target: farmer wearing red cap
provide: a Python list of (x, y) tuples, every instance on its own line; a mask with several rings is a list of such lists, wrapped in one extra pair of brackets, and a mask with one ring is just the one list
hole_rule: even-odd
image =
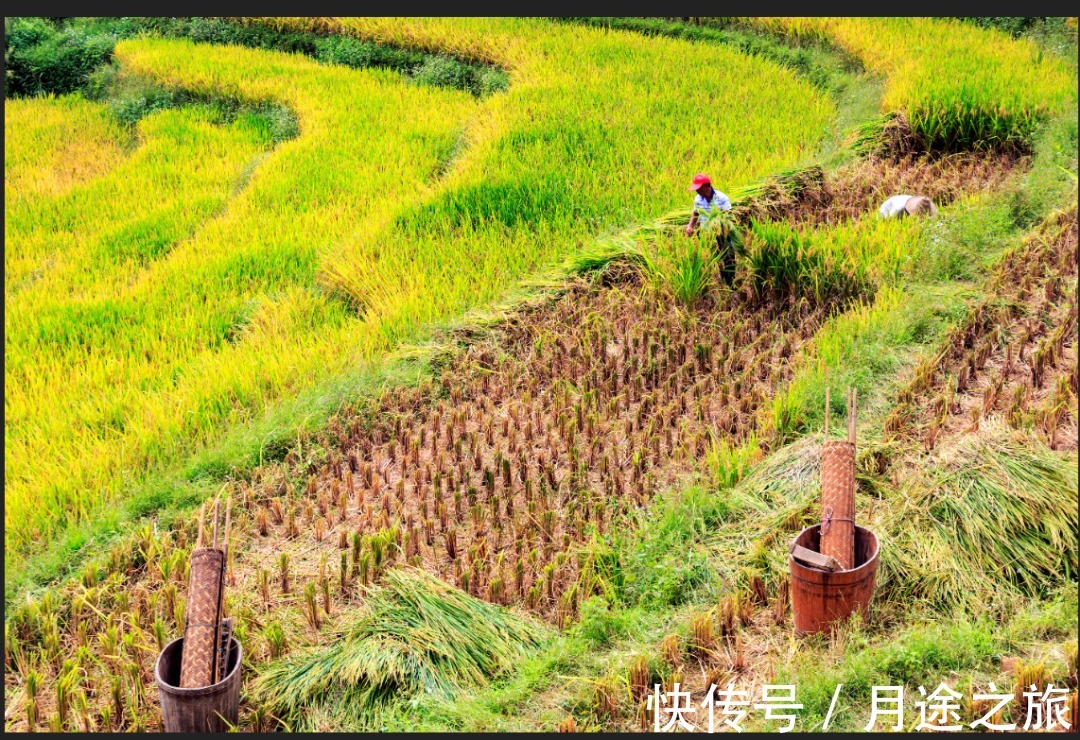
[[(701, 226), (707, 226), (710, 218), (720, 211), (729, 211), (733, 205), (727, 195), (713, 188), (710, 178), (704, 174), (699, 174), (694, 177), (689, 190), (696, 192), (691, 218), (685, 229), (686, 236), (690, 236)], [(735, 256), (732, 246), (718, 234), (717, 239), (717, 246), (720, 253), (723, 257), (723, 265), (720, 273), (727, 284), (731, 285), (734, 278)]]
[(698, 193), (695, 197), (693, 210), (690, 221), (685, 229), (688, 237), (700, 226), (707, 225), (710, 216), (718, 210), (730, 210), (732, 206), (729, 198), (723, 193), (714, 189), (708, 176), (704, 174), (697, 174), (693, 180), (689, 190)]

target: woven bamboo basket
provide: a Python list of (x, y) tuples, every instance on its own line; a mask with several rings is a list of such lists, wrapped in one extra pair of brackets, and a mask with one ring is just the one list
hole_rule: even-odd
[(192, 551), (190, 562), (190, 573), (187, 612), (187, 623), (185, 627), (180, 677), (180, 688), (195, 688), (209, 686), (217, 682), (217, 661), (225, 555), (222, 550), (215, 548), (199, 548)]
[(854, 567), (855, 532), (854, 513), (854, 487), (855, 445), (845, 441), (830, 441), (823, 447), (821, 476), (822, 500), (821, 554), (834, 557), (846, 571)]

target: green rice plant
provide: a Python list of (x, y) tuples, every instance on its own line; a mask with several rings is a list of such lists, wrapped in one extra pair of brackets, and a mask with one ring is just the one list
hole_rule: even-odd
[(714, 487), (719, 491), (734, 487), (744, 476), (750, 467), (761, 459), (763, 455), (755, 432), (751, 432), (748, 438), (737, 445), (726, 438), (712, 440), (706, 452), (706, 464)]
[(152, 627), (152, 630), (158, 650), (162, 650), (165, 646), (166, 642), (166, 627), (164, 621), (159, 617), (154, 620)]
[(290, 589), (289, 572), (289, 553), (281, 552), (278, 559), (279, 571), (279, 576), (281, 588), (283, 594), (288, 594)]
[(318, 631), (321, 625), (317, 600), (318, 594), (318, 590), (315, 581), (309, 581), (305, 587), (303, 600), (305, 617), (309, 625), (313, 630)]
[(269, 655), (271, 660), (276, 660), (286, 653), (287, 643), (285, 632), (278, 622), (274, 621), (267, 624), (263, 631), (263, 637), (266, 642)]
[(271, 665), (256, 679), (255, 689), (275, 713), (300, 730), (306, 726), (311, 709), (337, 714), (345, 712), (360, 717), (361, 724), (369, 726), (379, 707), (392, 700), (403, 700), (416, 694), (449, 699), (468, 686), (483, 685), (510, 668), (545, 639), (546, 631), (536, 624), (451, 587), (420, 570), (399, 567), (386, 573), (382, 584), (369, 590), (364, 611), (357, 622), (332, 645), (294, 654), (285, 660)]
[(122, 676), (118, 674), (112, 674), (109, 679), (109, 698), (111, 709), (111, 714), (117, 721), (121, 721), (125, 717), (124, 708), (125, 706)]
[(259, 568), (257, 577), (258, 579), (258, 588), (263, 604), (264, 609), (269, 608), (270, 600), (270, 572), (265, 568)]
[[(574, 552), (578, 567), (577, 590), (583, 600), (595, 595), (600, 596), (608, 602), (613, 604), (624, 584), (624, 575), (620, 566), (618, 554), (595, 529), (590, 538)], [(516, 567), (523, 571), (523, 563), (519, 560)], [(519, 582), (523, 582), (523, 572), (517, 576)]]
[(4, 647), (5, 651), (5, 668), (23, 674), (26, 666), (26, 656), (20, 640), (16, 634), (16, 631), (9, 620), (5, 625)]
[(25, 705), (27, 727), (29, 732), (34, 732), (38, 722), (38, 708), (36, 699), (28, 698)]
[(98, 718), (97, 725), (106, 731), (115, 729), (113, 716), (111, 706), (107, 704), (100, 707), (98, 714)]
[(658, 239), (654, 244), (655, 254), (648, 264), (646, 273), (658, 290), (669, 295), (680, 305), (691, 308), (712, 288), (715, 282), (718, 259), (715, 236), (710, 229), (703, 229), (690, 238), (678, 233), (670, 233)]
[(31, 670), (26, 673), (24, 685), (27, 700), (26, 705), (26, 717), (29, 731), (33, 732), (39, 720), (38, 713), (38, 705), (36, 700), (42, 679), (41, 673)]
[(74, 670), (62, 670), (55, 682), (55, 689), (57, 725), (60, 729), (67, 728), (74, 689), (80, 678), (79, 674)]
[(846, 300), (874, 293), (880, 286), (899, 280), (902, 269), (918, 245), (910, 236), (919, 226), (915, 221), (879, 221), (871, 219), (829, 228), (798, 228), (783, 222), (752, 222), (746, 233), (742, 260), (747, 277), (758, 295), (768, 291), (781, 295), (805, 295), (821, 302)]

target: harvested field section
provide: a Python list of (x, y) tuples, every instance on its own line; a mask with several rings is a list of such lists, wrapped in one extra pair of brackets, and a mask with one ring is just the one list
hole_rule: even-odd
[[(499, 604), (516, 604), (560, 626), (576, 616), (582, 599), (607, 588), (603, 548), (580, 547), (647, 503), (658, 486), (672, 483), (718, 440), (733, 446), (754, 436), (774, 389), (789, 378), (792, 359), (834, 309), (797, 298), (780, 305), (751, 305), (728, 297), (688, 313), (673, 309), (634, 277), (604, 288), (578, 283), (552, 302), (516, 315), (489, 334), (471, 336), (467, 349), (453, 351), (436, 381), (405, 391), (388, 391), (373, 405), (370, 427), (359, 414), (331, 420), (325, 435), (240, 486), (231, 549), (230, 609), (247, 656), (260, 663), (297, 646), (322, 642), (321, 634), (345, 626), (366, 592), (396, 562), (417, 565), (480, 598)], [(64, 598), (24, 604), (7, 622), (6, 661), (13, 673), (37, 672), (47, 686), (80, 669), (96, 728), (152, 729), (152, 660), (166, 636), (182, 628), (186, 606), (183, 591), (196, 526), (186, 516), (169, 531), (146, 527), (63, 589)], [(109, 644), (112, 656), (118, 671), (99, 670), (92, 657)], [(40, 717), (56, 710), (51, 692), (35, 700)], [(29, 654), (44, 649), (43, 660), (30, 662)]]
[(986, 418), (999, 415), (1013, 428), (1038, 430), (1052, 450), (1077, 450), (1077, 213), (1075, 205), (1044, 226), (1039, 233), (1009, 255), (998, 265), (988, 283), (987, 295), (971, 311), (967, 320), (953, 331), (945, 347), (936, 355), (919, 365), (884, 426), (889, 435), (920, 438), (926, 451), (934, 448), (943, 438), (967, 429), (975, 431)]
[(773, 178), (747, 193), (749, 197), (732, 209), (742, 223), (749, 223), (752, 219), (785, 220), (796, 224), (833, 225), (861, 218), (875, 217), (879, 206), (888, 197), (901, 193), (929, 196), (939, 208), (966, 196), (996, 190), (1016, 172), (1028, 169), (1030, 157), (999, 153), (985, 154), (964, 152), (944, 155), (920, 155), (911, 153), (895, 156), (876, 155), (860, 159), (827, 173), (817, 166)]
[(407, 561), (422, 565), (475, 595), (502, 604), (522, 602), (529, 609), (562, 623), (599, 584), (580, 575), (596, 566), (571, 557), (593, 530), (604, 533), (632, 507), (644, 507), (654, 490), (687, 471), (717, 439), (735, 446), (757, 432), (759, 411), (789, 376), (791, 359), (829, 313), (801, 298), (782, 306), (752, 308), (732, 299), (693, 314), (672, 311), (636, 282), (591, 291), (577, 286), (548, 306), (517, 317), (504, 331), (472, 344), (442, 374), (435, 389), (383, 397), (372, 429), (330, 423), (329, 461), (309, 478), (304, 500), (294, 504), (274, 498), (265, 501), (256, 521), (280, 520), (275, 533), (297, 516), (310, 563), (321, 550), (332, 551), (348, 531), (353, 569), (362, 583), (370, 582), (381, 568), (391, 541), (400, 546)]

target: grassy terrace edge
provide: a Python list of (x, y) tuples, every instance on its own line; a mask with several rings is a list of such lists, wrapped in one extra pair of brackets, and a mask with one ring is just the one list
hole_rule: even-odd
[(461, 89), (481, 97), (505, 90), (510, 82), (505, 71), (496, 65), (475, 63), (446, 54), (411, 50), (314, 30), (278, 30), (257, 22), (248, 22), (222, 17), (175, 17), (71, 18), (56, 22), (38, 17), (5, 17), (8, 78), (6, 92), (9, 97), (80, 92), (93, 100), (107, 94), (114, 46), (120, 40), (137, 37), (184, 38), (199, 42), (301, 54), (322, 63), (340, 65), (356, 69), (383, 68), (400, 72), (420, 84)]

